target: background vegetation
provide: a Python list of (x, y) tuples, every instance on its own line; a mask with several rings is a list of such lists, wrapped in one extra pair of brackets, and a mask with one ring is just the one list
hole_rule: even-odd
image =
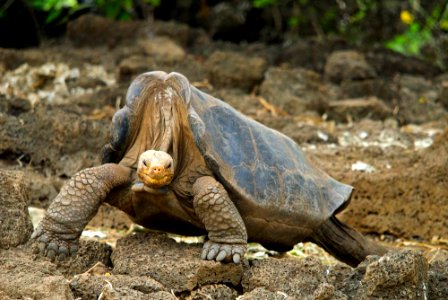
[(356, 45), (381, 46), (406, 55), (428, 58), (445, 68), (442, 57), (448, 48), (448, 0), (423, 1), (417, 0), (325, 0), (321, 1), (303, 0), (236, 0), (232, 1), (204, 0), (199, 1), (189, 0), (3, 0), (0, 5), (0, 21), (11, 15), (11, 8), (19, 3), (31, 9), (29, 16), (35, 19), (36, 27), (47, 36), (63, 34), (66, 22), (84, 13), (93, 13), (117, 20), (131, 20), (152, 18), (168, 20), (173, 19), (204, 28), (210, 32), (215, 38), (229, 40), (234, 42), (249, 41), (260, 41), (269, 43), (280, 42), (292, 42), (300, 38), (311, 36), (323, 39), (335, 36), (340, 37)]

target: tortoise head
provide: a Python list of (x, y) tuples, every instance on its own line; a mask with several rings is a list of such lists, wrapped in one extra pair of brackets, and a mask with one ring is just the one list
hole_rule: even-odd
[(144, 152), (140, 155), (138, 163), (137, 172), (139, 179), (147, 186), (153, 188), (159, 188), (170, 184), (173, 178), (174, 172), (173, 159), (167, 152), (153, 150), (149, 150)]

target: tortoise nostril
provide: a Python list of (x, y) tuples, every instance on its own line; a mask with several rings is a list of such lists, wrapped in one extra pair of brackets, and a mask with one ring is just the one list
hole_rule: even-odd
[(155, 173), (161, 173), (162, 172), (162, 168), (160, 167), (156, 167), (152, 168), (152, 171)]

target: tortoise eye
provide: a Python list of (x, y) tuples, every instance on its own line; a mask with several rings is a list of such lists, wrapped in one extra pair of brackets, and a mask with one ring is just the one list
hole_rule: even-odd
[(144, 166), (148, 167), (147, 161), (145, 160), (143, 160), (143, 162)]
[(167, 168), (171, 168), (172, 164), (173, 163), (169, 162), (166, 167)]

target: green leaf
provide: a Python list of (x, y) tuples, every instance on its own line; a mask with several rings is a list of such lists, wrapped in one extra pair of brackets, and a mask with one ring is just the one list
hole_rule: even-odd
[(395, 51), (406, 55), (410, 55), (419, 56), (421, 48), (431, 40), (433, 39), (432, 31), (428, 28), (422, 28), (419, 23), (414, 22), (408, 27), (407, 31), (400, 35), (398, 35), (391, 40), (386, 42), (385, 46), (390, 49)]
[(297, 16), (293, 16), (295, 17), (290, 17), (288, 20), (288, 24), (291, 28), (295, 28), (299, 26), (300, 22), (300, 18)]
[(52, 22), (58, 18), (61, 14), (61, 10), (51, 10), (47, 16), (46, 20), (44, 21), (48, 24)]
[(269, 6), (273, 6), (273, 5), (277, 4), (277, 0), (252, 0), (252, 5), (256, 8), (261, 8)]
[(161, 2), (161, 0), (145, 0), (145, 4), (146, 3), (154, 7), (156, 7), (160, 6)]

